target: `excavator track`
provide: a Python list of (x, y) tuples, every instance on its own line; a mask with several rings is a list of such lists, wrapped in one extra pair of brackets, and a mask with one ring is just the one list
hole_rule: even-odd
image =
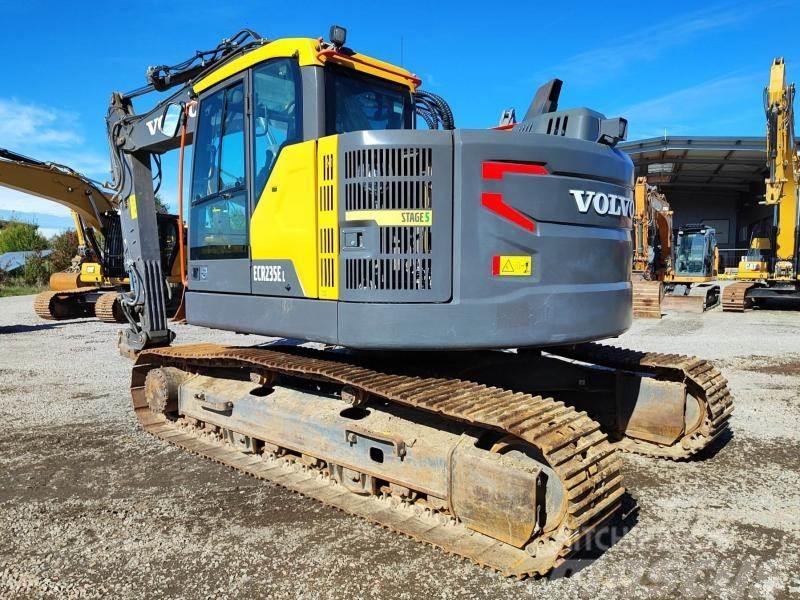
[(660, 319), (662, 314), (662, 303), (664, 300), (664, 287), (662, 281), (651, 281), (642, 279), (632, 280), (633, 298), (633, 314), (634, 318), (653, 318)]
[(84, 316), (91, 316), (86, 307), (82, 305), (79, 301), (82, 296), (95, 292), (100, 288), (92, 287), (83, 287), (74, 289), (55, 291), (45, 291), (37, 295), (34, 301), (34, 310), (39, 317), (46, 320), (62, 320), (76, 318)]
[[(453, 378), (420, 376), (407, 369), (400, 373), (387, 369), (376, 370), (363, 365), (357, 356), (295, 347), (242, 348), (201, 344), (149, 350), (140, 354), (133, 369), (131, 389), (135, 413), (144, 430), (172, 444), (255, 477), (269, 481), (481, 565), (508, 576), (520, 578), (543, 575), (564, 562), (579, 544), (619, 510), (624, 491), (617, 454), (595, 421), (558, 401)], [(145, 396), (145, 380), (150, 370), (170, 366), (190, 372), (211, 368), (242, 368), (269, 376), (280, 375), (345, 386), (384, 401), (523, 440), (539, 450), (547, 464), (558, 476), (565, 492), (565, 509), (556, 525), (522, 549), (470, 529), (451, 516), (418, 509), (412, 504), (392, 502), (396, 498), (357, 495), (334, 481), (323, 469), (314, 469), (286, 459), (244, 453), (187, 420), (171, 420), (166, 414), (151, 411)]]
[(743, 312), (747, 309), (752, 308), (752, 300), (747, 297), (747, 293), (755, 284), (751, 282), (744, 282), (740, 281), (731, 284), (725, 287), (722, 294), (722, 306), (724, 312)]
[(100, 295), (97, 300), (94, 308), (95, 314), (100, 321), (107, 323), (125, 323), (126, 319), (119, 303), (119, 296), (117, 292), (108, 292)]
[(662, 380), (682, 382), (686, 384), (688, 392), (700, 402), (704, 417), (698, 427), (685, 433), (678, 443), (668, 446), (626, 437), (614, 442), (615, 446), (622, 450), (648, 456), (678, 460), (686, 459), (705, 448), (721, 435), (729, 426), (729, 420), (734, 408), (733, 398), (727, 386), (727, 381), (716, 367), (708, 361), (695, 357), (675, 354), (647, 353), (594, 343), (546, 349), (548, 353), (598, 366), (653, 376)]

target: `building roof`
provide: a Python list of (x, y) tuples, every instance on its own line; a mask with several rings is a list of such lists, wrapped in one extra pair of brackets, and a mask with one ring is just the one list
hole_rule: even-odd
[(34, 255), (47, 256), (52, 253), (52, 250), (37, 251), (24, 251), (8, 252), (0, 255), (0, 270), (11, 272), (24, 266), (29, 258)]
[(696, 137), (661, 137), (623, 143), (618, 147), (629, 154), (635, 165), (637, 176), (647, 176), (649, 183), (658, 185), (662, 191), (714, 191), (722, 193), (734, 193), (741, 192), (753, 194), (763, 189), (765, 178), (767, 174), (766, 159), (766, 142), (764, 137), (722, 137), (700, 136)]

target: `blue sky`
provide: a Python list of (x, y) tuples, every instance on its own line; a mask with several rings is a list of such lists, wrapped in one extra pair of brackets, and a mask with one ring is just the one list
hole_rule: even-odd
[[(773, 56), (785, 56), (790, 79), (800, 81), (800, 56), (795, 25), (800, 17), (800, 3), (784, 1), (644, 3), (640, 1), (535, 3), (531, 2), (431, 2), (412, 4), (338, 1), (334, 3), (192, 1), (115, 3), (0, 0), (8, 34), (0, 38), (4, 80), (0, 90), (0, 146), (39, 158), (65, 163), (101, 181), (108, 179), (104, 116), (111, 91), (138, 88), (148, 65), (175, 63), (246, 26), (269, 38), (326, 35), (331, 23), (347, 26), (349, 47), (392, 62), (402, 63), (423, 78), (425, 88), (444, 95), (453, 106), (458, 127), (494, 126), (504, 108), (513, 106), (523, 114), (538, 84), (553, 77), (563, 78), (562, 107), (582, 105), (630, 119), (630, 139), (669, 135), (764, 135), (764, 119), (760, 100)], [(0, 209), (60, 216), (62, 226), (69, 226), (68, 211), (52, 203), (0, 188)], [(167, 160), (164, 196), (175, 207), (175, 162)], [(415, 7), (410, 15), (396, 13), (400, 5)]]

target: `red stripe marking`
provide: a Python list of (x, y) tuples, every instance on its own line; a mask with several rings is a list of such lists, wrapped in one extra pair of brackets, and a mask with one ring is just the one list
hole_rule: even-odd
[(546, 168), (541, 165), (536, 164), (507, 162), (486, 161), (482, 163), (482, 177), (485, 179), (502, 179), (505, 173), (510, 173), (532, 175), (545, 175), (549, 174)]
[(505, 203), (501, 194), (485, 192), (481, 194), (481, 201), (482, 205), (499, 216), (510, 221), (526, 230), (533, 232), (535, 229), (535, 222), (516, 209)]
[(500, 255), (496, 255), (492, 257), (492, 275), (494, 276), (498, 276), (500, 272)]

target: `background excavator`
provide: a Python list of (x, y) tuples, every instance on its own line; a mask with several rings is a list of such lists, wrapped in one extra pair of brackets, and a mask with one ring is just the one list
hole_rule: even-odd
[(637, 177), (634, 188), (634, 204), (635, 208), (632, 235), (634, 242), (633, 265), (632, 269), (633, 309), (633, 317), (661, 318), (664, 288), (662, 283), (666, 274), (672, 270), (672, 210), (664, 195), (658, 192), (656, 187), (648, 184), (646, 177)]
[[(34, 301), (35, 312), (43, 319), (56, 320), (94, 315), (106, 322), (125, 322), (125, 317), (119, 305), (118, 291), (128, 289), (129, 282), (123, 262), (122, 238), (119, 216), (114, 199), (88, 178), (76, 171), (63, 165), (39, 161), (5, 149), (0, 149), (0, 185), (57, 202), (71, 210), (78, 239), (78, 253), (67, 271), (55, 273), (50, 277), (50, 291), (41, 292)], [(178, 253), (177, 216), (158, 214), (158, 225), (164, 273), (169, 273), (168, 279), (172, 297), (179, 300), (181, 293)]]
[(786, 85), (785, 66), (784, 58), (776, 58), (771, 67), (769, 83), (764, 92), (764, 106), (767, 124), (767, 161), (770, 176), (766, 179), (765, 205), (774, 207), (774, 226), (769, 230), (754, 230), (748, 253), (741, 257), (735, 277), (738, 281), (727, 286), (723, 292), (723, 311), (741, 312), (763, 301), (790, 300), (797, 304), (800, 299), (800, 290), (798, 266), (798, 237), (800, 230), (798, 223), (798, 178), (800, 174), (800, 164), (795, 142), (793, 104), (795, 92), (794, 84)]
[[(409, 71), (346, 48), (344, 28), (333, 26), (328, 39), (294, 38), (269, 41), (246, 29), (179, 64), (148, 69), (146, 86), (126, 94), (114, 92), (106, 120), (131, 290), (120, 297), (131, 327), (120, 333), (120, 351), (135, 356), (131, 385), (134, 412), (145, 430), (186, 450), (296, 491), (506, 574), (521, 577), (549, 572), (619, 509), (623, 491), (616, 449), (675, 459), (692, 457), (724, 432), (734, 404), (723, 376), (706, 361), (692, 357), (640, 353), (589, 343), (624, 332), (631, 323), (632, 162), (614, 146), (625, 137), (626, 122), (585, 108), (558, 110), (561, 82), (555, 79), (538, 90), (522, 121), (497, 130), (458, 129), (446, 100), (420, 88), (420, 80)], [(187, 321), (195, 325), (319, 342), (323, 350), (281, 341), (261, 346), (171, 345), (175, 333), (168, 328), (151, 169), (157, 155), (194, 144), (189, 207)], [(132, 101), (143, 94), (177, 89), (146, 113), (136, 114)]]
[(716, 240), (716, 232), (714, 228), (701, 223), (697, 224), (687, 224), (678, 228), (673, 249), (672, 269), (664, 275), (665, 289), (664, 305), (665, 310), (676, 310), (700, 313), (719, 304), (720, 286), (715, 281), (718, 275), (719, 265), (719, 253)]
[(717, 278), (719, 259), (715, 230), (703, 224), (689, 224), (681, 226), (673, 235), (673, 213), (665, 196), (654, 186), (648, 184), (645, 177), (638, 177), (634, 189), (635, 211), (633, 222), (634, 253), (632, 278), (634, 317), (660, 318), (663, 311), (702, 312), (719, 304), (719, 285), (712, 282)]

